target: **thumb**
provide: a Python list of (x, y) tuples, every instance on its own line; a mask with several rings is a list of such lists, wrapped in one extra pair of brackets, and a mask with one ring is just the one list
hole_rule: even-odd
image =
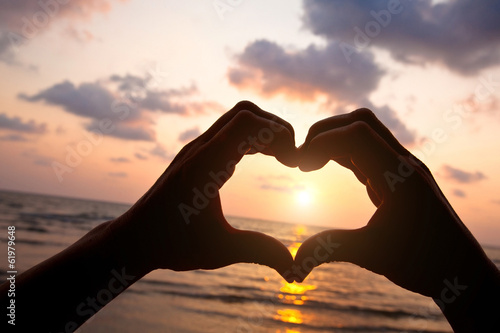
[(238, 230), (234, 230), (235, 233), (232, 238), (233, 240), (233, 244), (229, 250), (233, 253), (232, 258), (234, 262), (254, 263), (264, 265), (275, 269), (283, 278), (289, 282), (293, 282), (293, 277), (291, 274), (291, 268), (293, 265), (293, 259), (289, 250), (279, 241), (272, 237), (259, 232)]
[(364, 256), (367, 253), (363, 250), (366, 244), (366, 233), (364, 228), (353, 230), (329, 230), (321, 232), (305, 240), (298, 250), (295, 258), (295, 262), (292, 270), (295, 281), (302, 282), (314, 268), (324, 263), (339, 261), (350, 262), (362, 266), (365, 261)]

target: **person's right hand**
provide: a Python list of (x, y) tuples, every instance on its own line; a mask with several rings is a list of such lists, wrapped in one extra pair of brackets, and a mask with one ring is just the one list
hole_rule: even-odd
[(429, 169), (404, 148), (370, 110), (360, 109), (349, 114), (332, 117), (321, 121), (312, 126), (301, 150), (302, 157), (299, 166), (302, 171), (310, 171), (322, 168), (329, 160), (333, 160), (352, 171), (366, 187), (370, 198), (378, 208), (365, 227), (355, 230), (328, 230), (307, 239), (298, 250), (295, 260), (295, 280), (301, 282), (314, 267), (326, 262), (339, 261), (351, 262), (376, 273), (383, 275), (401, 287), (433, 298), (440, 307), (450, 307), (455, 300), (460, 299), (461, 306), (468, 307), (484, 282), (498, 281), (498, 271), (452, 208), (434, 180)]

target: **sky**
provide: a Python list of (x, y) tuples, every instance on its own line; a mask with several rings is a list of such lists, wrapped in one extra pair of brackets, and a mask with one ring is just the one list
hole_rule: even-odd
[[(0, 189), (13, 190), (127, 203), (134, 203), (164, 171), (176, 153), (240, 100), (249, 100), (290, 122), (295, 129), (297, 146), (302, 143), (310, 126), (321, 119), (367, 106), (388, 126), (401, 143), (428, 165), (445, 195), (469, 229), (482, 243), (500, 245), (500, 131), (500, 19), (500, 3), (495, 1), (399, 1), (241, 0), (171, 1), (107, 0), (21, 0), (0, 2), (0, 150), (3, 156), (0, 165)], [(304, 173), (281, 165), (271, 156), (246, 156), (220, 194), (225, 214), (337, 228), (355, 228), (364, 226), (375, 210), (363, 187), (349, 171), (331, 162), (319, 171)]]

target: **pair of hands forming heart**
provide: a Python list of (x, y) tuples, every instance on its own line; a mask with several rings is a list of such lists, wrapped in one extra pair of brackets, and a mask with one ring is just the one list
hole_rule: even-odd
[[(151, 271), (160, 268), (176, 270), (213, 269), (240, 262), (259, 263), (273, 268), (289, 281), (302, 281), (315, 266), (332, 261), (347, 261), (383, 275), (404, 288), (433, 297), (457, 332), (498, 331), (500, 324), (496, 321), (500, 312), (500, 273), (450, 206), (427, 168), (398, 143), (389, 131), (370, 111), (365, 109), (323, 120), (312, 126), (304, 144), (299, 148), (295, 148), (293, 128), (290, 124), (248, 102), (241, 102), (223, 116), (202, 135), (184, 147), (153, 186), (129, 211), (117, 218), (99, 225), (68, 248), (16, 277), (16, 303), (23, 307), (17, 327), (25, 330), (71, 332), (129, 286)], [(302, 244), (294, 260), (285, 245), (272, 237), (252, 231), (236, 230), (227, 223), (222, 212), (219, 190), (232, 175), (236, 164), (246, 155), (257, 152), (275, 156), (280, 163), (306, 171), (320, 169), (331, 159), (351, 170), (366, 187), (369, 197), (378, 209), (365, 227), (355, 230), (329, 230), (311, 237)], [(0, 284), (0, 300), (8, 305), (10, 283)]]
[[(428, 169), (401, 145), (371, 111), (364, 109), (326, 119), (312, 126), (304, 144), (299, 149), (295, 146), (293, 129), (290, 124), (248, 102), (240, 102), (210, 127), (206, 132), (183, 148), (157, 182), (131, 210), (127, 217), (142, 216), (134, 232), (146, 235), (141, 243), (145, 245), (150, 258), (147, 269), (165, 268), (174, 270), (213, 269), (240, 262), (258, 263), (272, 267), (288, 281), (302, 281), (316, 265), (333, 261), (347, 261), (383, 275), (404, 288), (438, 299), (443, 288), (443, 281), (460, 276), (460, 283), (465, 284), (483, 270), (486, 257), (480, 246), (455, 213), (441, 192)], [(231, 177), (235, 166), (244, 155), (257, 152), (272, 156), (288, 167), (298, 167), (303, 171), (318, 170), (331, 159), (351, 170), (366, 187), (370, 199), (378, 208), (365, 227), (355, 230), (329, 230), (311, 237), (302, 244), (294, 260), (286, 247), (276, 239), (257, 232), (236, 230), (228, 224), (223, 215), (218, 189)]]

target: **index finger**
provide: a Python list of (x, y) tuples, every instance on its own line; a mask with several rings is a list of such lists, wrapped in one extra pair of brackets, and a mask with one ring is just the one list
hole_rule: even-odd
[(339, 160), (343, 162), (347, 159), (351, 160), (352, 165), (368, 179), (370, 183), (385, 194), (388, 188), (384, 178), (387, 172), (397, 172), (398, 160), (399, 154), (374, 130), (366, 123), (361, 121), (357, 121), (345, 126), (328, 130), (317, 135), (310, 140), (309, 144), (302, 152), (300, 169), (306, 171), (315, 170), (321, 168), (330, 160)]
[[(222, 176), (218, 178), (218, 188), (233, 174), (235, 166), (248, 151), (255, 145), (261, 146), (265, 151), (266, 154), (273, 155), (277, 160), (286, 165), (292, 167), (297, 166), (298, 152), (295, 146), (293, 134), (284, 124), (261, 116), (248, 110), (239, 110), (213, 137), (195, 151), (193, 155), (187, 162), (192, 168), (196, 168), (192, 174), (205, 178), (204, 181), (210, 181), (211, 175), (218, 174)], [(205, 172), (200, 172), (201, 165)]]
[(271, 120), (281, 125), (287, 129), (294, 136), (294, 130), (292, 126), (288, 122), (281, 118), (269, 112), (263, 110), (255, 104), (249, 101), (240, 101), (232, 108), (222, 116), (203, 134), (199, 137), (203, 137), (204, 141), (208, 141), (220, 131), (231, 119), (237, 115), (240, 111), (245, 110), (249, 111), (262, 118), (266, 119)]
[(402, 155), (407, 155), (411, 153), (403, 146), (399, 142), (390, 131), (376, 116), (372, 111), (366, 108), (361, 108), (346, 114), (334, 116), (319, 121), (312, 126), (309, 131), (305, 141), (304, 146), (307, 146), (314, 137), (326, 131), (347, 126), (355, 122), (360, 121), (364, 122), (370, 126), (393, 150)]
[[(225, 113), (210, 126), (207, 130), (194, 140), (188, 144), (179, 152), (175, 158), (176, 161), (184, 158), (192, 152), (197, 150), (211, 140), (242, 111), (246, 110), (261, 118), (270, 120), (274, 123), (281, 125), (280, 129), (283, 128), (288, 130), (292, 137), (294, 137), (294, 129), (287, 121), (271, 113), (265, 111), (250, 101), (240, 101), (235, 106)], [(268, 155), (273, 153), (263, 148), (261, 152)]]

